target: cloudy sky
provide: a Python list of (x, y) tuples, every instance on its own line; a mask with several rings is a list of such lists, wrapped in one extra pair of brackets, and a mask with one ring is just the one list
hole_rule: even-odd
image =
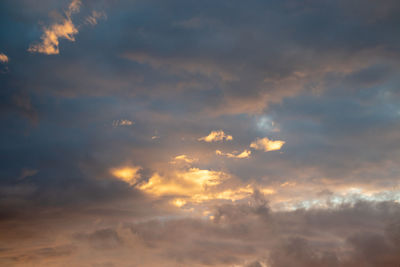
[(77, 266), (90, 267), (133, 266), (198, 267), (202, 266), (233, 267), (391, 267), (400, 265), (400, 19), (400, 2), (396, 0), (250, 0), (246, 1), (194, 0), (5, 0), (0, 2), (0, 266)]

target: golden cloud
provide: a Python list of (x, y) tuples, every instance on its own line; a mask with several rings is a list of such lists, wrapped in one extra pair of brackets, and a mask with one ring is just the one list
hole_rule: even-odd
[[(257, 187), (251, 184), (244, 184), (237, 180), (229, 174), (223, 172), (196, 168), (188, 168), (174, 171), (168, 176), (163, 176), (158, 173), (154, 173), (149, 180), (136, 186), (139, 189), (157, 198), (164, 197), (168, 197), (172, 198), (170, 203), (178, 207), (182, 207), (188, 204), (200, 204), (209, 201), (223, 200), (234, 201), (249, 198)], [(265, 194), (274, 194), (275, 190), (268, 188), (261, 188), (260, 191)]]
[(81, 1), (79, 0), (73, 0), (70, 4), (68, 9), (65, 13), (66, 16), (61, 23), (56, 23), (47, 28), (44, 28), (44, 32), (41, 37), (42, 41), (41, 43), (31, 45), (27, 51), (31, 52), (43, 53), (48, 55), (59, 54), (59, 39), (62, 38), (66, 39), (70, 41), (75, 41), (74, 35), (75, 35), (79, 32), (73, 23), (71, 18), (71, 14), (79, 12)]
[(163, 177), (156, 173), (145, 183), (141, 184), (138, 188), (148, 193), (158, 196), (170, 195), (177, 196), (184, 196), (188, 197), (201, 195), (211, 190), (215, 186), (220, 184), (223, 180), (229, 178), (226, 174), (222, 172), (198, 169), (199, 168), (190, 168), (187, 170), (175, 172), (172, 178)]
[(225, 132), (221, 130), (216, 130), (218, 131), (211, 131), (210, 134), (204, 137), (199, 138), (198, 140), (200, 141), (211, 142), (222, 141), (224, 140), (229, 141), (233, 140), (233, 137), (230, 135), (225, 134)]
[[(81, 4), (81, 0), (73, 0), (70, 4), (67, 11), (65, 11), (65, 18), (60, 22), (52, 25), (48, 27), (44, 27), (44, 32), (41, 37), (41, 42), (30, 45), (27, 51), (34, 53), (41, 53), (49, 55), (59, 54), (59, 39), (63, 38), (73, 42), (75, 41), (74, 35), (78, 34), (79, 31), (72, 21), (72, 15), (79, 12)], [(98, 19), (107, 17), (103, 12), (92, 11), (92, 15), (86, 18), (86, 24), (96, 25), (98, 20)]]
[(225, 153), (219, 150), (216, 150), (216, 154), (221, 156), (225, 156), (229, 158), (233, 158), (242, 159), (249, 158), (251, 154), (251, 151), (249, 150), (245, 150), (240, 153), (239, 153), (235, 151), (232, 153)]
[(142, 168), (138, 166), (127, 166), (123, 167), (117, 168), (112, 168), (110, 171), (110, 172), (114, 177), (127, 183), (131, 185), (134, 185), (140, 177), (140, 173), (139, 172)]
[(258, 138), (253, 142), (250, 145), (251, 148), (258, 150), (263, 150), (266, 152), (271, 151), (280, 150), (285, 143), (285, 141), (277, 140), (274, 141), (269, 139), (266, 137), (264, 138)]

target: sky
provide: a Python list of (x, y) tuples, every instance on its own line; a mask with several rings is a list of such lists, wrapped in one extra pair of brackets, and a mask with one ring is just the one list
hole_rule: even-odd
[(175, 267), (319, 267), (391, 267), (400, 265), (400, 19), (400, 2), (396, 0), (201, 0), (34, 0), (2, 0), (0, 6), (0, 266)]

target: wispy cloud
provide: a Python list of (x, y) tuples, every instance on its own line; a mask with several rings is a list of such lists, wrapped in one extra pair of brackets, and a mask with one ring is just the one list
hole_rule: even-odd
[(21, 173), (19, 177), (19, 179), (23, 179), (28, 177), (36, 175), (38, 172), (38, 170), (34, 169), (22, 169)]
[(174, 156), (174, 160), (170, 162), (173, 164), (175, 164), (180, 162), (187, 163), (192, 163), (198, 160), (196, 159), (190, 158), (186, 155), (182, 154), (183, 155), (179, 155), (175, 157)]
[(222, 141), (224, 140), (229, 141), (233, 140), (233, 138), (232, 136), (227, 134), (223, 131), (222, 130), (219, 130), (215, 131), (211, 131), (209, 135), (202, 137), (198, 139), (199, 141), (212, 142)]
[(266, 152), (271, 151), (280, 150), (285, 143), (285, 141), (279, 140), (270, 140), (269, 138), (265, 137), (263, 138), (258, 138), (253, 142), (250, 145), (251, 148), (258, 150), (263, 150)]
[(106, 18), (106, 14), (103, 12), (96, 11), (92, 11), (92, 14), (86, 18), (85, 22), (88, 24), (93, 25), (91, 26), (97, 25), (99, 19), (104, 19)]

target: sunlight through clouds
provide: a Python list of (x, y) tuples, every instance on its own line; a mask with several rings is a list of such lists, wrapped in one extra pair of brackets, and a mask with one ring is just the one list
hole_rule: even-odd
[(251, 151), (249, 150), (245, 150), (239, 153), (240, 152), (235, 151), (232, 153), (225, 153), (219, 150), (216, 150), (216, 154), (221, 156), (225, 156), (229, 158), (245, 159), (250, 157), (251, 153)]
[(140, 177), (140, 173), (139, 172), (142, 168), (138, 166), (127, 166), (123, 167), (117, 168), (112, 168), (110, 171), (110, 172), (114, 177), (123, 181), (131, 185), (134, 185)]
[(227, 134), (223, 131), (222, 130), (218, 130), (216, 131), (211, 131), (209, 135), (202, 137), (198, 139), (200, 141), (211, 142), (224, 141), (222, 140), (228, 141), (232, 141), (233, 139), (233, 137), (232, 136)]
[(0, 266), (185, 267), (400, 267), (400, 60), (398, 29), (400, 1), (346, 0), (185, 1), (177, 0), (7, 0), (0, 3), (0, 156)]
[(258, 138), (253, 142), (250, 145), (251, 148), (258, 150), (263, 150), (266, 152), (280, 150), (285, 143), (285, 141), (277, 140), (270, 140), (269, 138), (265, 137), (263, 138)]

